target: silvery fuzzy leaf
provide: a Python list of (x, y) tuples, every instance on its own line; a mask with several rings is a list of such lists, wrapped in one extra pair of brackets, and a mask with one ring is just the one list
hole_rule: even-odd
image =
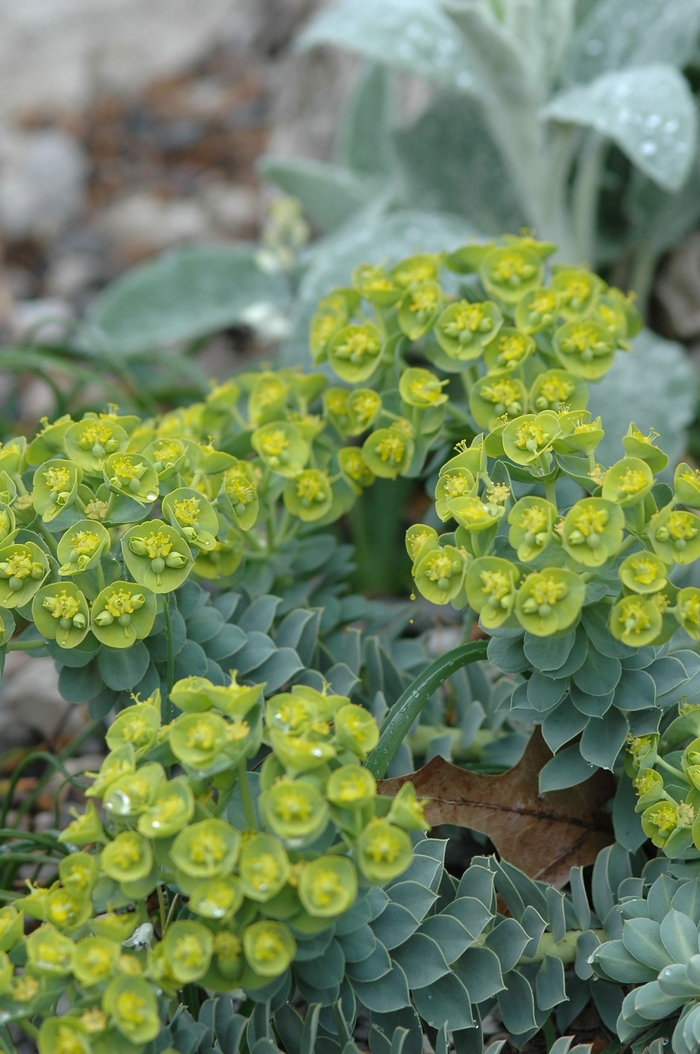
[(586, 82), (607, 71), (659, 62), (670, 63), (681, 68), (686, 65), (693, 54), (700, 25), (700, 2), (696, 0), (599, 0), (581, 21), (574, 34), (562, 69), (563, 75), (569, 83)]
[(306, 49), (321, 45), (330, 45), (359, 54), (374, 61), (426, 77), (453, 89), (468, 91), (474, 89), (474, 76), (464, 45), (459, 34), (436, 0), (341, 0), (317, 15), (307, 26), (298, 39), (299, 46)]
[(376, 179), (352, 171), (344, 167), (306, 158), (280, 157), (265, 154), (258, 163), (261, 173), (271, 182), (300, 201), (306, 216), (324, 232), (338, 228), (367, 203), (380, 187)]
[(677, 190), (682, 186), (690, 171), (696, 148), (697, 120), (695, 103), (686, 80), (673, 66), (659, 64), (603, 74), (587, 84), (573, 87), (554, 96), (540, 112), (545, 119), (587, 126), (612, 139), (639, 169), (667, 190)]

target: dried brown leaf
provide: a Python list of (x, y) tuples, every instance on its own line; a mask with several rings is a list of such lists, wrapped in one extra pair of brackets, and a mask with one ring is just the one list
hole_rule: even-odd
[(464, 770), (437, 756), (412, 775), (379, 781), (379, 792), (392, 798), (406, 781), (412, 782), (419, 797), (426, 799), (425, 815), (432, 825), (447, 823), (475, 830), (488, 835), (502, 858), (515, 865), (531, 877), (557, 885), (565, 884), (572, 866), (590, 864), (602, 848), (614, 841), (610, 815), (602, 809), (614, 792), (614, 782), (610, 773), (600, 770), (584, 783), (568, 789), (539, 795), (538, 774), (552, 755), (538, 728), (533, 734), (519, 763), (501, 776), (491, 776)]

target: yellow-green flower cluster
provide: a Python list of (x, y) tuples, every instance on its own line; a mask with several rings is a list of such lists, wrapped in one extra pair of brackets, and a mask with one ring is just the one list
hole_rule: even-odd
[(625, 768), (627, 775), (632, 779), (637, 795), (636, 812), (640, 814), (642, 827), (647, 837), (670, 858), (684, 857), (700, 848), (700, 706), (680, 706), (680, 713), (664, 731), (663, 736), (651, 735), (628, 738)]
[[(413, 859), (409, 832), (428, 828), (413, 787), (407, 783), (394, 800), (377, 795), (376, 781), (362, 763), (379, 738), (377, 723), (367, 711), (343, 697), (300, 685), (263, 703), (263, 685), (240, 686), (234, 674), (229, 685), (219, 686), (199, 676), (177, 681), (170, 698), (179, 715), (162, 725), (159, 691), (122, 711), (107, 732), (109, 752), (87, 793), (89, 804), (59, 836), (69, 852), (61, 861), (57, 880), (49, 888), (31, 887), (26, 895), (0, 911), (0, 1012), (9, 1017), (40, 1016), (39, 1051), (115, 1052), (126, 1048), (140, 1050), (160, 1031), (158, 1000), (193, 982), (212, 992), (260, 988), (287, 971), (296, 956), (296, 938), (323, 931), (353, 906), (359, 891), (401, 876)], [(40, 922), (26, 941), (26, 966), (6, 956), (23, 942), (25, 915)], [(268, 749), (258, 780), (247, 771), (247, 763), (263, 745)], [(71, 1008), (60, 1017), (53, 1016), (59, 996), (68, 991)]]

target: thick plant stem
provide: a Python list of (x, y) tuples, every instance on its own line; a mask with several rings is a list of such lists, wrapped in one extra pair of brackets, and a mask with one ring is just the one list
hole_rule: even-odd
[(486, 658), (487, 641), (480, 640), (461, 645), (447, 652), (432, 663), (419, 675), (393, 706), (385, 719), (378, 744), (368, 757), (366, 766), (376, 778), (383, 778), (400, 745), (408, 733), (415, 719), (433, 694), (447, 678), (465, 665)]
[(247, 826), (251, 830), (257, 830), (258, 826), (253, 802), (249, 786), (246, 760), (243, 757), (238, 763), (238, 775), (242, 802)]
[[(535, 955), (531, 957), (521, 956), (519, 960), (519, 965), (542, 963), (547, 955), (558, 958), (565, 964), (570, 964), (576, 961), (577, 947), (577, 941), (583, 931), (579, 930), (571, 930), (566, 932), (561, 941), (555, 942), (553, 932), (543, 932)], [(592, 931), (602, 943), (607, 939), (604, 929), (596, 929)]]
[(36, 639), (10, 641), (7, 645), (8, 652), (15, 651), (28, 651), (37, 650), (45, 646), (45, 640), (42, 638), (34, 638)]

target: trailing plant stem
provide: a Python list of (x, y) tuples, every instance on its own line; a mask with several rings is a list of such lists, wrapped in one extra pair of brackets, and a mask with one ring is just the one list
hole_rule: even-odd
[(470, 663), (487, 657), (487, 641), (473, 641), (459, 646), (447, 652), (428, 666), (399, 698), (387, 715), (383, 724), (378, 744), (369, 755), (366, 764), (370, 772), (377, 778), (382, 778), (414, 721), (435, 691), (457, 670)]

